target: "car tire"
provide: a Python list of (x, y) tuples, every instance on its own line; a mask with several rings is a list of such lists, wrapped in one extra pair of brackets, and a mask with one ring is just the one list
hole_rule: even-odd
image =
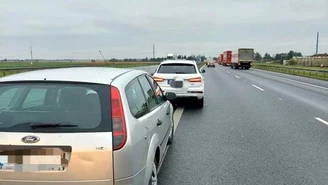
[(204, 98), (200, 99), (197, 99), (196, 106), (196, 108), (198, 108), (202, 109), (204, 105)]
[(158, 185), (158, 181), (157, 172), (156, 158), (155, 158), (153, 163), (151, 175), (150, 179), (148, 184), (151, 185)]
[(173, 143), (174, 137), (174, 120), (172, 116), (172, 123), (173, 125), (171, 131), (171, 137), (169, 137), (168, 141), (168, 145), (171, 145)]

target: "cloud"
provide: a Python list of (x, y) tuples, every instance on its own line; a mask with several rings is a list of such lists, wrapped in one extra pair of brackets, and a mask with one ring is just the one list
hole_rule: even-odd
[(320, 32), (320, 52), (328, 51), (327, 40), (328, 42), (328, 1), (324, 0), (246, 0), (171, 0), (163, 1), (141, 0), (33, 0), (26, 1), (21, 0), (0, 0), (0, 58), (29, 58), (29, 46), (32, 45), (35, 52), (35, 56), (39, 58), (100, 58), (99, 49), (107, 58), (120, 57), (152, 57), (152, 45), (156, 44), (156, 56), (163, 56), (168, 52), (173, 52), (185, 54), (198, 53), (214, 56), (225, 50), (241, 47), (253, 47), (261, 53), (267, 52), (271, 53), (284, 52), (292, 49), (308, 54), (314, 54), (316, 32)]

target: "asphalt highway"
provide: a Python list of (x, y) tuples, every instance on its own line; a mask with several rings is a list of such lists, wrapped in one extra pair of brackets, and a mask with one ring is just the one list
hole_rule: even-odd
[[(328, 82), (282, 74), (251, 69), (247, 70), (238, 70), (216, 65), (216, 68), (205, 68), (205, 107), (201, 110), (188, 107), (180, 107), (181, 117), (176, 129), (174, 142), (169, 149), (160, 170), (159, 179), (159, 185), (221, 184), (327, 184), (328, 178)], [(147, 67), (146, 71), (150, 72), (154, 71), (155, 67)]]

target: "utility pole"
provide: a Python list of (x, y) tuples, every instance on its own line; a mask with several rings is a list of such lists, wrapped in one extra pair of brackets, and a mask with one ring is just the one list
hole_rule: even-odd
[(105, 61), (106, 61), (100, 50), (99, 51), (100, 54), (104, 60)]
[(317, 32), (317, 36), (316, 47), (316, 54), (318, 54), (318, 50), (319, 36), (319, 32)]
[(155, 60), (155, 45), (153, 45), (153, 57)]
[(33, 60), (33, 55), (32, 46), (30, 46), (30, 50), (31, 60)]
[(32, 46), (30, 46), (30, 51), (31, 59), (31, 63), (30, 64), (32, 68), (33, 66), (33, 53)]

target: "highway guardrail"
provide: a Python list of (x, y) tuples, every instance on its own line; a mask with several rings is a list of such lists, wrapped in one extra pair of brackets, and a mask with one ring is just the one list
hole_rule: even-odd
[(324, 80), (328, 80), (328, 70), (307, 69), (303, 68), (297, 68), (289, 67), (277, 66), (265, 65), (257, 64), (253, 66), (254, 68), (259, 69), (276, 72), (290, 74), (294, 75), (307, 77), (319, 79)]

